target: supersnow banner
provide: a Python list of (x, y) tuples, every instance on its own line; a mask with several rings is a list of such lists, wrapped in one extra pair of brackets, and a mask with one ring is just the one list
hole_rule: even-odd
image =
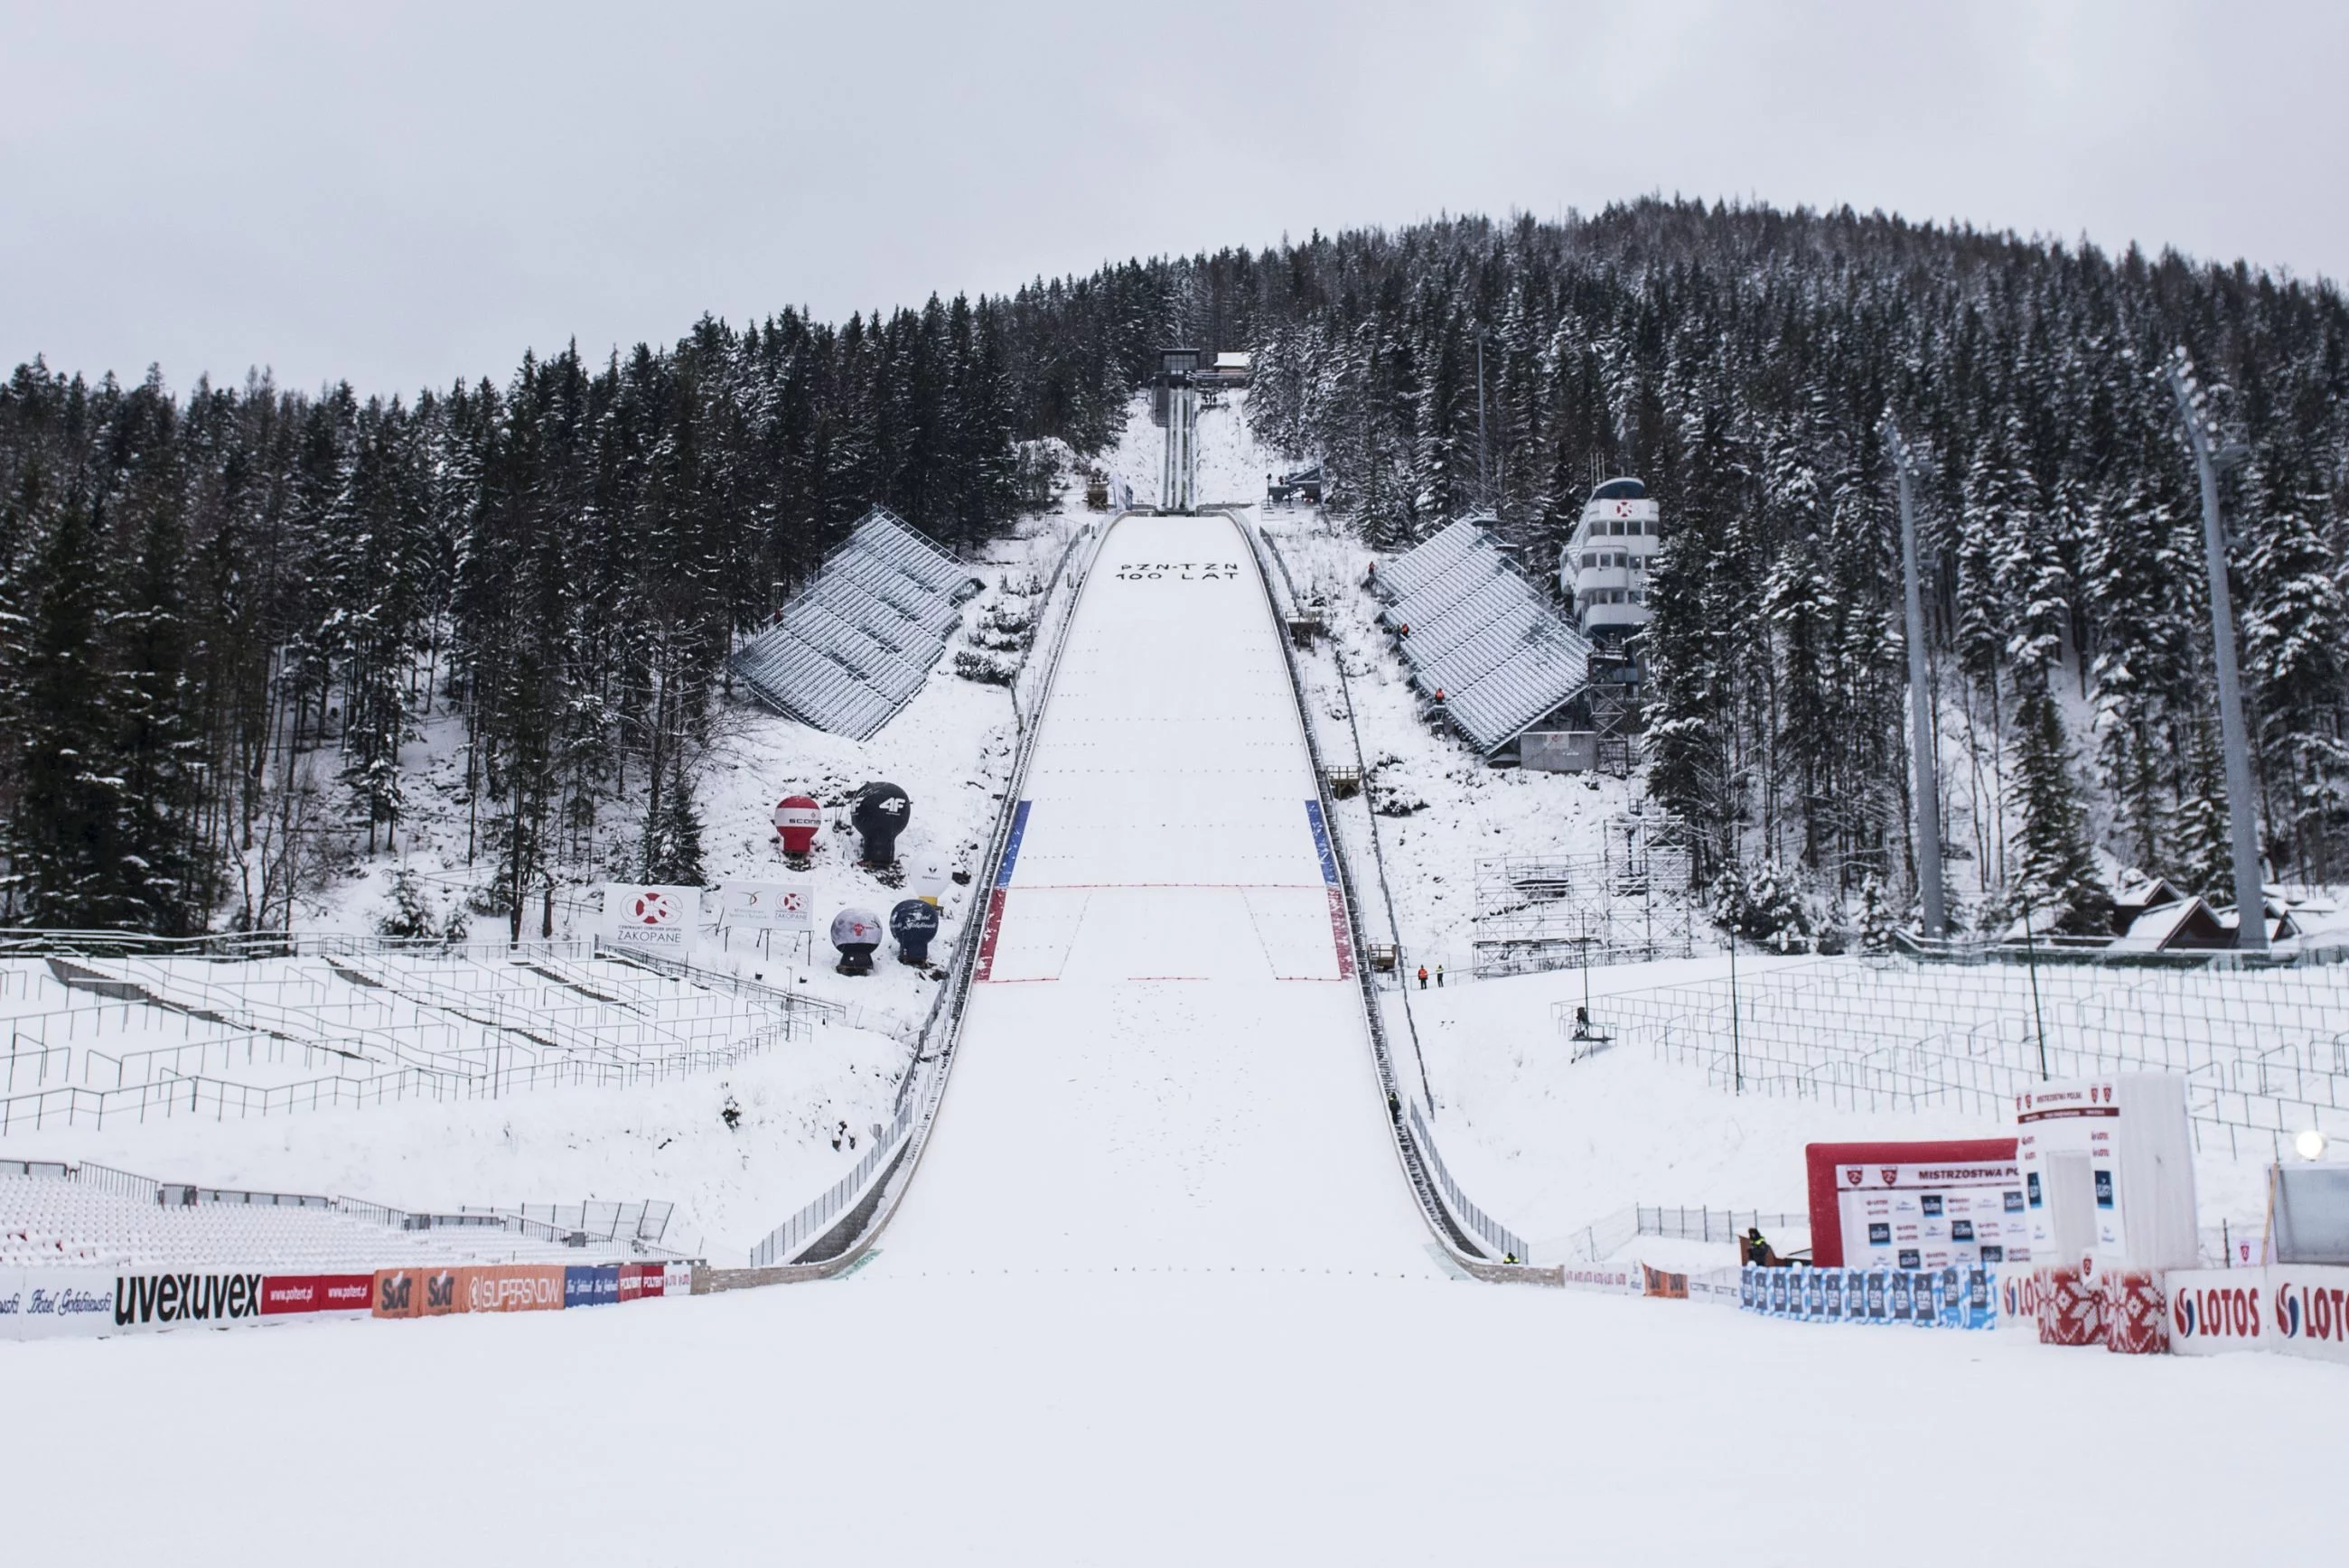
[(603, 936), (608, 946), (624, 953), (632, 951), (683, 958), (692, 950), (698, 920), (700, 889), (672, 885), (606, 883), (604, 890)]
[(814, 888), (811, 882), (726, 882), (720, 889), (720, 921), (729, 927), (768, 927), (803, 930), (813, 929)]

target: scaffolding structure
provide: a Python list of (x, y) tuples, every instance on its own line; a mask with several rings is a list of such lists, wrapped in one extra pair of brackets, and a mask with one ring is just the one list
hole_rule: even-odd
[(1677, 820), (1651, 814), (1620, 817), (1602, 835), (1602, 853), (1578, 857), (1514, 858), (1479, 861), (1475, 869), (1472, 969), (1479, 978), (1693, 955), (1697, 925), (1686, 837)]

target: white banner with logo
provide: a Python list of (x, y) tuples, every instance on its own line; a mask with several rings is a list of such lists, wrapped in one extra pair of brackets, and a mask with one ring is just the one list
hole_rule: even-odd
[(2349, 1267), (2280, 1264), (2264, 1267), (2169, 1272), (2163, 1276), (2170, 1321), (2170, 1347), (2176, 1354), (2206, 1355), (2241, 1350), (2261, 1350), (2349, 1364)]
[(641, 952), (683, 959), (692, 952), (699, 916), (700, 889), (676, 885), (606, 883), (604, 890), (603, 937), (607, 945), (620, 952)]
[(812, 883), (730, 882), (720, 887), (720, 923), (730, 927), (768, 927), (803, 930), (813, 929), (814, 888)]

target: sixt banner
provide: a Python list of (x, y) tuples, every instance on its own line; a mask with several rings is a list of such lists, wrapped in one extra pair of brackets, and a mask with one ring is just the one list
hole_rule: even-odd
[(1927, 1270), (1747, 1266), (1741, 1272), (1738, 1305), (1745, 1311), (1798, 1321), (1985, 1330), (1997, 1326), (1997, 1271), (1953, 1266)]

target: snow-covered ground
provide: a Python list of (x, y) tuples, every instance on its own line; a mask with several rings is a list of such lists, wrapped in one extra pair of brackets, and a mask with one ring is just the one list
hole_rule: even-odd
[[(38, 1418), (0, 1476), (10, 1555), (207, 1562), (298, 1554), (390, 1563), (439, 1538), (470, 1552), (677, 1562), (738, 1555), (901, 1563), (1606, 1561), (1619, 1557), (1785, 1562), (1858, 1553), (1931, 1564), (2075, 1549), (2163, 1564), (2309, 1552), (2336, 1533), (2338, 1449), (2319, 1415), (2349, 1390), (2341, 1368), (2257, 1356), (2149, 1360), (2042, 1347), (2015, 1334), (1907, 1333), (1775, 1322), (1696, 1304), (1475, 1285), (1438, 1267), (1387, 1141), (1367, 1050), (1336, 955), (1307, 822), (1302, 758), (1247, 555), (1232, 579), (1117, 578), (1122, 543), (1172, 561), (1212, 558), (1217, 521), (1129, 521), (1101, 559), (1029, 780), (1032, 821), (935, 1142), (876, 1257), (836, 1282), (595, 1312), (14, 1345), (0, 1355), (0, 1401)], [(1478, 1198), (1571, 1226), (1632, 1200), (1797, 1206), (1801, 1140), (1877, 1129), (1805, 1102), (1742, 1102), (1625, 1053), (1565, 1067), (1547, 1006), (1581, 977), (1555, 975), (1412, 995), (1448, 1157)], [(1515, 844), (1547, 809), (1438, 830), (1431, 796), (1428, 864), (1448, 864), (1478, 834)], [(118, 1463), (131, 1432), (167, 1463)], [(1593, 990), (1658, 975), (1597, 972)], [(1458, 792), (1551, 788), (1454, 780)], [(1895, 1131), (1970, 1130), (1898, 1117)]]

